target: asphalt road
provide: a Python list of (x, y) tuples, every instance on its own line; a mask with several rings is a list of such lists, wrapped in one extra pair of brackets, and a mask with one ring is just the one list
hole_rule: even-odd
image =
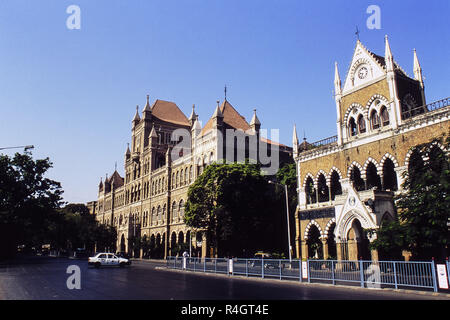
[[(70, 300), (74, 299), (141, 300), (284, 300), (321, 300), (325, 299), (340, 300), (406, 300), (449, 299), (448, 296), (385, 290), (374, 290), (336, 286), (328, 286), (313, 284), (302, 284), (295, 281), (257, 279), (198, 273), (168, 270), (161, 268), (165, 264), (157, 263), (136, 261), (129, 267), (122, 268), (114, 267), (104, 267), (97, 269), (88, 267), (86, 260), (74, 260), (63, 258), (33, 258), (17, 263), (0, 265), (0, 300)], [(80, 283), (81, 289), (68, 289), (66, 282), (71, 275), (66, 270), (71, 265), (76, 265), (80, 267), (81, 275)]]

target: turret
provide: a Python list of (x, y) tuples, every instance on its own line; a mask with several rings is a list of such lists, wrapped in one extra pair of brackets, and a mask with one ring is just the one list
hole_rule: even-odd
[(296, 129), (296, 125), (294, 123), (293, 134), (293, 153), (295, 159), (298, 155), (298, 138)]
[(146, 105), (145, 106), (143, 110), (143, 119), (146, 120), (151, 120), (152, 110), (151, 112), (151, 107), (149, 101), (149, 95), (147, 95)]
[(137, 104), (136, 108), (136, 112), (134, 117), (132, 121), (133, 123), (133, 127), (137, 125), (140, 121), (141, 119), (139, 115), (139, 107)]
[(261, 125), (261, 124), (256, 114), (256, 109), (254, 109), (254, 113), (252, 118), (250, 122), (250, 126), (253, 131), (259, 133)]

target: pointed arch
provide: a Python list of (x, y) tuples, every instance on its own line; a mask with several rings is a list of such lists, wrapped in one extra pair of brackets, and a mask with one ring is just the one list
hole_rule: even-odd
[(315, 185), (316, 183), (315, 177), (310, 173), (307, 173), (304, 179), (303, 184), (303, 188), (307, 187), (306, 186), (306, 185), (308, 178), (311, 178)]
[(322, 229), (319, 224), (318, 222), (313, 219), (308, 224), (305, 229), (304, 236), (304, 240), (308, 240), (310, 228), (314, 225), (319, 230), (320, 234), (320, 238), (323, 238), (323, 233)]
[(365, 115), (365, 111), (363, 106), (360, 104), (356, 103), (352, 103), (347, 109), (344, 115), (344, 123), (347, 124), (350, 119), (350, 114), (352, 113), (356, 115), (358, 114), (358, 112), (364, 115)]
[(363, 174), (362, 174), (366, 179), (366, 185), (367, 189), (372, 189), (370, 188), (377, 187), (380, 191), (382, 187), (381, 182), (381, 178), (379, 172), (381, 172), (381, 170), (376, 160), (370, 157), (366, 160), (366, 161), (363, 168)]
[(396, 168), (397, 166), (398, 168), (399, 164), (396, 158), (392, 155), (390, 153), (386, 153), (382, 158), (380, 161), (379, 166), (381, 168), (383, 167), (384, 163), (387, 159), (390, 159), (394, 164)]
[(334, 218), (333, 218), (329, 220), (324, 230), (323, 238), (326, 239), (328, 239), (329, 235), (329, 232), (332, 226), (332, 225), (336, 223), (336, 219)]
[(374, 165), (377, 170), (377, 172), (379, 171), (380, 167), (377, 161), (371, 157), (369, 157), (365, 162), (363, 166), (362, 176), (366, 176), (367, 170), (368, 165), (371, 163)]
[(348, 168), (347, 175), (348, 178), (351, 178), (351, 171), (353, 167), (357, 167), (360, 171), (362, 174), (363, 169), (361, 165), (356, 161), (353, 161)]

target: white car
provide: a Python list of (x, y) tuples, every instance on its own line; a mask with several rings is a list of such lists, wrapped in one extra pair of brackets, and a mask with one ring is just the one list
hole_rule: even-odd
[(128, 259), (120, 257), (112, 253), (99, 253), (93, 257), (89, 257), (88, 261), (88, 265), (91, 266), (98, 268), (101, 266), (118, 266), (123, 267), (131, 264), (131, 261)]

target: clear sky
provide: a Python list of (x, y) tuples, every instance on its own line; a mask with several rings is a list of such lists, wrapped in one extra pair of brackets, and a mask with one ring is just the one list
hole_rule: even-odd
[[(131, 122), (137, 105), (143, 108), (148, 93), (151, 100), (160, 99), (174, 101), (188, 117), (193, 103), (204, 125), (212, 114), (217, 100), (223, 100), (225, 83), (228, 88), (227, 98), (239, 112), (249, 120), (255, 107), (263, 129), (279, 128), (281, 143), (292, 146), (292, 127), (295, 122), (301, 139), (305, 131), (309, 142), (336, 135), (336, 111), (333, 97), (334, 61), (338, 62), (341, 77), (345, 78), (356, 42), (355, 30), (358, 25), (360, 39), (367, 49), (384, 56), (384, 35), (388, 35), (394, 58), (408, 74), (413, 75), (413, 49), (416, 48), (425, 77), (426, 97), (429, 102), (450, 96), (450, 25), (448, 21), (450, 0), (412, 1), (353, 1), (171, 0), (154, 1), (146, 0), (70, 0), (0, 0), (0, 147), (33, 144), (35, 158), (49, 157), (54, 165), (48, 176), (61, 182), (65, 192), (65, 201), (84, 202), (97, 199), (99, 178), (112, 173), (117, 160), (119, 173), (123, 175), (124, 154), (131, 135)], [(66, 25), (68, 6), (74, 4), (81, 8), (81, 30), (69, 30)], [(378, 5), (381, 10), (381, 29), (368, 30), (366, 23), (371, 14), (365, 13), (369, 5)]]

